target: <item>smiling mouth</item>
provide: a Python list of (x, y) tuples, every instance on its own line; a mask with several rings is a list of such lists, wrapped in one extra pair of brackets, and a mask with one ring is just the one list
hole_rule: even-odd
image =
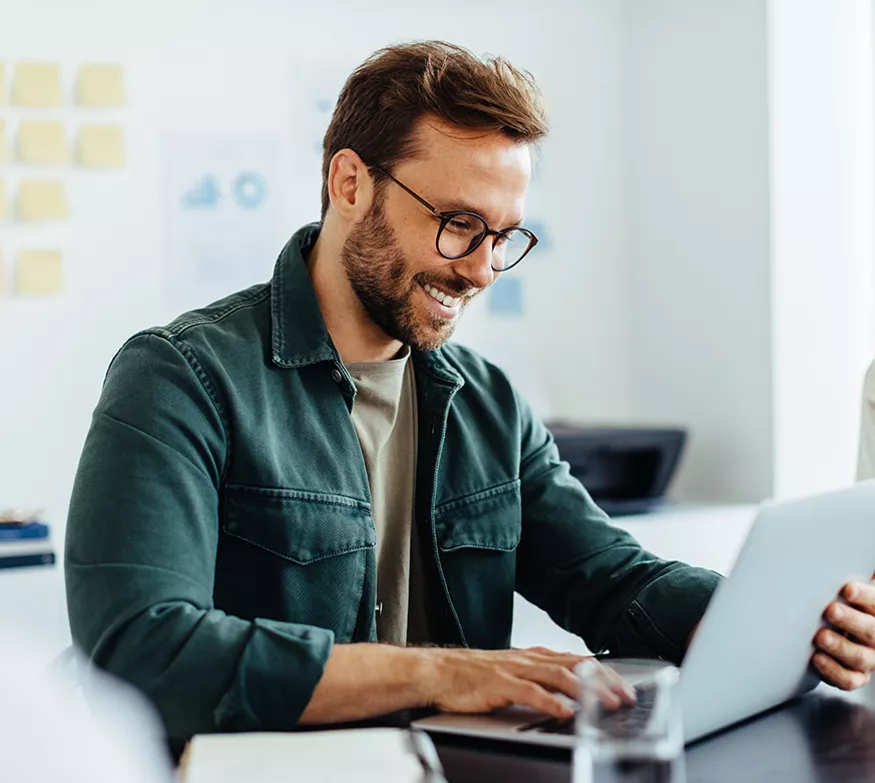
[(435, 287), (427, 284), (423, 284), (422, 288), (430, 297), (445, 307), (452, 310), (457, 309), (462, 300), (462, 296), (453, 296), (441, 291)]

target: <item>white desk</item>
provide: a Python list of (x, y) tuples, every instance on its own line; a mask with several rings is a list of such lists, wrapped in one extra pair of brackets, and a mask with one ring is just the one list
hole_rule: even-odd
[(46, 663), (70, 644), (70, 634), (66, 608), (66, 600), (62, 568), (57, 564), (53, 566), (44, 566), (16, 569), (0, 569), (0, 631), (5, 635), (18, 634), (34, 641), (36, 650), (45, 651)]

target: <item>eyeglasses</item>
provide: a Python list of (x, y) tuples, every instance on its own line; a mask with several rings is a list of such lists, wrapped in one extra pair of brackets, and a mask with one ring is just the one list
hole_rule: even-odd
[(491, 266), (495, 272), (505, 272), (518, 265), (537, 243), (538, 239), (532, 231), (519, 226), (515, 226), (498, 230), (490, 229), (484, 218), (477, 213), (466, 211), (439, 211), (427, 201), (382, 168), (375, 164), (368, 164), (370, 168), (375, 169), (395, 183), (429, 210), (440, 221), (435, 242), (438, 253), (447, 260), (457, 260), (474, 252), (487, 237), (491, 236), (493, 248)]

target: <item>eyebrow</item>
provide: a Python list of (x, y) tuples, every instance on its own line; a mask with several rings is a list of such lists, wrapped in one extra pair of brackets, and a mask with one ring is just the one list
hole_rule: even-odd
[[(484, 212), (479, 209), (475, 206), (466, 202), (460, 201), (437, 203), (435, 205), (439, 212), (454, 212), (458, 211), (471, 212), (485, 218)], [(525, 216), (521, 216), (514, 222), (512, 222), (502, 228), (517, 226), (522, 226)]]

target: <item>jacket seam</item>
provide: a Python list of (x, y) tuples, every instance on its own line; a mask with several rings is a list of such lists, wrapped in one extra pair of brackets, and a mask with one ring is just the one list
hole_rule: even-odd
[(230, 304), (210, 315), (201, 315), (178, 322), (175, 328), (166, 330), (173, 336), (180, 337), (185, 332), (192, 328), (199, 326), (214, 324), (221, 320), (242, 309), (256, 305), (269, 298), (271, 294), (270, 288), (268, 286), (265, 290), (237, 302)]
[(230, 463), (230, 456), (232, 448), (229, 423), (224, 411), (216, 396), (214, 387), (188, 344), (180, 340), (168, 338), (168, 342), (175, 347), (180, 354), (185, 359), (209, 398), (221, 422), (226, 447), (225, 452), (225, 457), (221, 472), (221, 483), (224, 483)]
[(306, 560), (300, 559), (293, 556), (289, 553), (284, 553), (263, 544), (257, 542), (245, 536), (230, 530), (223, 526), (223, 530), (229, 535), (246, 542), (263, 550), (296, 564), (304, 566), (337, 556), (375, 548), (375, 544), (367, 543), (329, 552)]
[(359, 499), (337, 494), (321, 493), (304, 490), (276, 488), (260, 487), (236, 483), (227, 483), (225, 487), (226, 491), (246, 493), (258, 496), (263, 496), (282, 501), (302, 501), (311, 503), (357, 509), (363, 511), (369, 512), (371, 508), (370, 504)]
[(636, 617), (633, 607), (635, 608), (645, 622), (648, 629), (665, 644), (665, 646), (675, 654), (682, 653), (682, 648), (666, 636), (662, 630), (657, 626), (645, 608), (636, 598), (630, 605), (627, 614), (632, 618)]
[(521, 483), (519, 479), (513, 479), (495, 485), (486, 489), (482, 490), (451, 500), (443, 502), (435, 507), (435, 515), (439, 512), (448, 511), (487, 500), (505, 494), (510, 494), (520, 487)]

